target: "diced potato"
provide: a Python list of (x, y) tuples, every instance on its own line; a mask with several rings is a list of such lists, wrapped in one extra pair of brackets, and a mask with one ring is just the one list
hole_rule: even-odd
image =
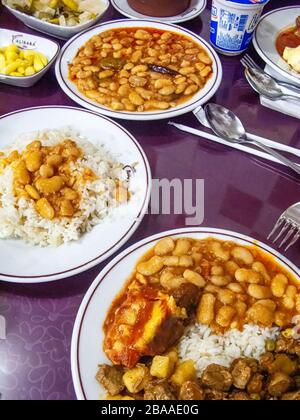
[(172, 360), (170, 356), (155, 356), (152, 361), (152, 364), (150, 370), (150, 374), (155, 377), (162, 379), (164, 379), (169, 378), (172, 374), (174, 370), (175, 364), (173, 360)]
[(171, 378), (172, 382), (176, 385), (181, 386), (186, 382), (195, 380), (196, 376), (196, 371), (194, 363), (192, 360), (188, 360), (178, 365), (174, 373)]
[(137, 393), (143, 390), (148, 381), (149, 377), (149, 371), (147, 367), (145, 365), (141, 364), (137, 364), (134, 368), (127, 371), (123, 376), (123, 381), (127, 389), (130, 393)]
[(175, 347), (173, 348), (167, 353), (166, 354), (171, 360), (174, 364), (175, 365), (177, 364), (179, 359), (177, 350)]

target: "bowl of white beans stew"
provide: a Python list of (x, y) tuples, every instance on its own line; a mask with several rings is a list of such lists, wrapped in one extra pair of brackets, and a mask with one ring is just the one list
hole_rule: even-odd
[(84, 107), (103, 114), (118, 118), (137, 120), (152, 120), (168, 118), (183, 114), (208, 101), (216, 93), (222, 78), (222, 67), (217, 55), (204, 40), (186, 30), (172, 25), (153, 22), (132, 20), (111, 22), (96, 27), (74, 38), (66, 45), (56, 66), (56, 74), (61, 87), (71, 98)]

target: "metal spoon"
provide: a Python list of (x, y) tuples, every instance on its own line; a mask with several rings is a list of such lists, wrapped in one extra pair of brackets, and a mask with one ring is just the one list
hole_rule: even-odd
[(255, 91), (261, 95), (267, 98), (275, 101), (278, 100), (289, 100), (300, 101), (300, 96), (284, 94), (282, 90), (276, 81), (271, 77), (265, 73), (260, 71), (249, 67), (245, 69), (245, 75), (248, 82)]
[(222, 106), (213, 103), (205, 105), (205, 113), (212, 130), (221, 138), (229, 142), (242, 144), (246, 143), (254, 145), (260, 148), (264, 151), (270, 154), (285, 164), (292, 169), (298, 174), (300, 175), (300, 166), (293, 162), (289, 159), (272, 149), (258, 141), (248, 138), (244, 127), (239, 118), (231, 111)]

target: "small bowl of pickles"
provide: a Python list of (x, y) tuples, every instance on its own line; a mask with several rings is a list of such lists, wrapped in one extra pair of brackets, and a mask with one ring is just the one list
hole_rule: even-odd
[(60, 50), (58, 43), (44, 38), (5, 29), (1, 29), (0, 34), (0, 83), (21, 87), (30, 87), (37, 83), (46, 73), (55, 62)]
[(55, 37), (64, 40), (68, 39), (88, 28), (96, 24), (102, 17), (109, 7), (109, 0), (2, 0), (3, 5), (18, 19), (23, 22), (26, 26), (38, 31)]

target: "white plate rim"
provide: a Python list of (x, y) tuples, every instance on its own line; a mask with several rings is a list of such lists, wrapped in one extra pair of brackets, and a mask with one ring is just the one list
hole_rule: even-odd
[(131, 139), (141, 156), (147, 176), (147, 182), (148, 184), (143, 202), (137, 216), (129, 229), (117, 243), (105, 252), (92, 260), (73, 268), (57, 273), (53, 273), (48, 275), (36, 276), (25, 276), (11, 275), (0, 273), (0, 280), (7, 283), (33, 284), (56, 281), (74, 276), (83, 273), (104, 261), (118, 251), (131, 237), (136, 231), (140, 225), (147, 211), (151, 195), (152, 177), (150, 165), (147, 157), (143, 149), (134, 136), (117, 122), (105, 116), (99, 114), (92, 111), (70, 106), (63, 106), (53, 105), (51, 106), (41, 106), (22, 109), (0, 116), (0, 120), (10, 117), (17, 114), (43, 109), (67, 109), (73, 111), (91, 114), (101, 119), (105, 119), (108, 123), (112, 124), (122, 131)]
[(111, 0), (111, 3), (114, 8), (120, 13), (125, 16), (131, 19), (145, 19), (157, 21), (158, 19), (162, 22), (170, 23), (174, 23), (174, 24), (186, 22), (191, 20), (197, 17), (201, 14), (202, 14), (205, 9), (207, 5), (207, 0), (198, 0), (199, 4), (193, 14), (187, 14), (187, 15), (183, 17), (178, 17), (182, 15), (176, 15), (165, 18), (153, 17), (153, 18), (150, 16), (144, 15), (135, 11), (128, 5), (128, 7), (132, 10), (134, 14), (132, 14), (123, 10), (117, 2), (117, 0)]
[[(55, 72), (58, 83), (66, 95), (82, 107), (103, 115), (113, 118), (137, 121), (150, 121), (167, 119), (182, 115), (194, 110), (199, 106), (207, 102), (217, 91), (221, 85), (223, 74), (223, 70), (221, 61), (217, 53), (208, 42), (198, 35), (189, 30), (170, 23), (168, 23), (145, 19), (121, 19), (106, 22), (96, 25), (76, 35), (64, 45), (56, 62), (55, 68)], [(216, 69), (214, 76), (214, 81), (208, 92), (202, 98), (196, 99), (191, 103), (192, 99), (188, 102), (171, 110), (139, 113), (114, 111), (101, 105), (84, 98), (70, 88), (67, 84), (63, 76), (62, 66), (62, 62), (65, 54), (73, 43), (80, 37), (99, 28), (109, 27), (111, 25), (129, 23), (131, 24), (136, 23), (137, 26), (142, 23), (149, 24), (150, 27), (156, 24), (169, 27), (173, 30), (183, 33), (204, 46), (213, 58)]]
[[(271, 15), (276, 13), (280, 13), (282, 11), (290, 9), (296, 9), (296, 8), (300, 9), (300, 5), (296, 5), (294, 6), (288, 6), (281, 8), (276, 9), (269, 12), (263, 15), (259, 21), (253, 36), (253, 44), (256, 51), (263, 60), (274, 69), (283, 76), (298, 84), (300, 83), (300, 78), (294, 75), (291, 71), (285, 70), (283, 69), (271, 60), (269, 58), (264, 51), (260, 46), (257, 35), (259, 27), (259, 26), (265, 19)], [(278, 55), (280, 58), (279, 54)]]
[[(225, 229), (205, 227), (195, 227), (191, 228), (180, 228), (163, 232), (147, 237), (128, 248), (114, 258), (98, 275), (86, 293), (79, 308), (74, 325), (71, 344), (71, 366), (73, 383), (76, 395), (78, 400), (86, 400), (88, 399), (83, 386), (80, 370), (80, 357), (79, 353), (80, 343), (80, 338), (84, 322), (84, 319), (90, 303), (106, 277), (117, 265), (129, 255), (138, 249), (146, 246), (147, 249), (157, 241), (165, 237), (172, 236), (170, 237), (183, 236), (186, 234), (207, 234), (207, 237), (216, 237), (224, 240), (225, 237), (232, 241), (237, 240), (251, 246), (256, 246), (265, 252), (270, 254), (290, 272), (299, 277), (300, 277), (300, 269), (285, 257), (268, 245), (249, 236)], [(116, 290), (116, 296), (121, 291), (122, 286)], [(124, 278), (124, 284), (128, 278)]]

